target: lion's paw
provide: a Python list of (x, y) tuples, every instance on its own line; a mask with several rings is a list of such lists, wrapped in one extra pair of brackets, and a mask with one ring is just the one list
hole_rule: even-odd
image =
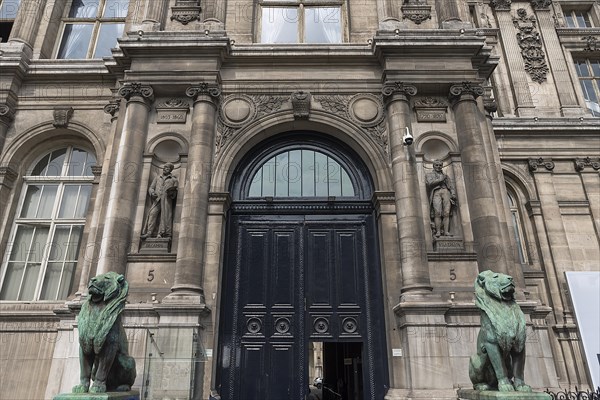
[(481, 383), (474, 385), (474, 389), (478, 391), (486, 391), (491, 390), (491, 386), (485, 383)]
[(519, 383), (521, 384), (515, 384), (515, 390), (521, 392), (532, 392), (532, 388), (528, 385), (524, 383)]
[(106, 384), (102, 382), (94, 382), (89, 391), (91, 393), (105, 393), (106, 391)]
[(501, 380), (498, 383), (498, 390), (502, 392), (514, 391), (515, 389), (511, 382), (507, 379), (506, 378)]
[(87, 384), (81, 384), (77, 385), (72, 388), (72, 393), (87, 393), (89, 390), (89, 383)]

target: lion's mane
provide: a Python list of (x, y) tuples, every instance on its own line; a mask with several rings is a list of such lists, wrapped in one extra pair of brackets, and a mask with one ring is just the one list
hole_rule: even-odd
[(98, 354), (102, 348), (109, 332), (124, 309), (128, 292), (128, 283), (118, 274), (114, 272), (109, 272), (103, 275), (110, 279), (109, 286), (103, 290), (102, 310), (99, 313), (94, 315), (90, 310), (91, 294), (83, 304), (79, 315), (85, 317), (80, 319), (79, 330), (80, 344), (84, 353), (88, 354), (92, 352)]
[(494, 275), (499, 275), (489, 270), (481, 273), (475, 283), (475, 294), (476, 298), (475, 302), (476, 306), (486, 314), (492, 325), (498, 344), (503, 351), (508, 351), (512, 348), (518, 351), (522, 351), (525, 345), (526, 331), (526, 327), (525, 316), (511, 293), (509, 300), (502, 297), (500, 282)]

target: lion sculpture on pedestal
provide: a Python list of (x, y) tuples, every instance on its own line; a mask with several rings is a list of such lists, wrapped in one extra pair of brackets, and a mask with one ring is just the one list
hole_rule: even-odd
[[(80, 352), (80, 384), (73, 388), (73, 393), (101, 393), (109, 391), (129, 391), (135, 380), (136, 374), (135, 361), (128, 353), (128, 343), (121, 319), (121, 314), (125, 307), (126, 297), (128, 293), (128, 284), (123, 276), (114, 272), (109, 272), (90, 279), (88, 297), (82, 306), (78, 321)], [(94, 381), (90, 388), (90, 380)]]
[(521, 309), (514, 299), (515, 287), (511, 276), (487, 270), (480, 273), (475, 281), (476, 306), (481, 309), (481, 327), (477, 340), (477, 354), (470, 357), (469, 370), (469, 376), (476, 390), (490, 390), (532, 392), (531, 387), (524, 382), (526, 328), (525, 317)]

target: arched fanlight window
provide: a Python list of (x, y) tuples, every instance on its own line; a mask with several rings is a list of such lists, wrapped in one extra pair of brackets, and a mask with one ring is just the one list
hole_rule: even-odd
[(310, 149), (295, 149), (281, 152), (269, 159), (260, 166), (252, 178), (248, 193), (248, 198), (271, 197), (277, 198), (296, 197), (356, 197), (356, 192), (349, 173), (340, 163), (330, 156), (318, 151)]
[(525, 264), (527, 261), (527, 255), (525, 245), (525, 241), (521, 221), (519, 204), (516, 200), (514, 195), (509, 191), (507, 193), (508, 202), (512, 219), (513, 231), (517, 247), (517, 251), (521, 264)]
[(85, 150), (69, 146), (49, 152), (27, 170), (21, 199), (12, 230), (10, 244), (5, 254), (1, 278), (0, 300), (58, 300), (65, 299), (69, 293), (76, 267), (92, 186), (93, 177), (91, 169), (96, 163), (94, 155)]

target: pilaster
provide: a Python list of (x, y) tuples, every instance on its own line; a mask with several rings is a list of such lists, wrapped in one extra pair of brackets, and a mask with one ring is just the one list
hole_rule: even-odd
[(580, 175), (582, 180), (585, 193), (590, 205), (590, 211), (596, 229), (596, 233), (600, 235), (600, 158), (595, 158), (587, 157), (585, 158), (575, 160), (575, 169)]
[(6, 138), (8, 130), (11, 124), (14, 119), (14, 109), (7, 104), (0, 104), (0, 155), (2, 152), (3, 148)]

